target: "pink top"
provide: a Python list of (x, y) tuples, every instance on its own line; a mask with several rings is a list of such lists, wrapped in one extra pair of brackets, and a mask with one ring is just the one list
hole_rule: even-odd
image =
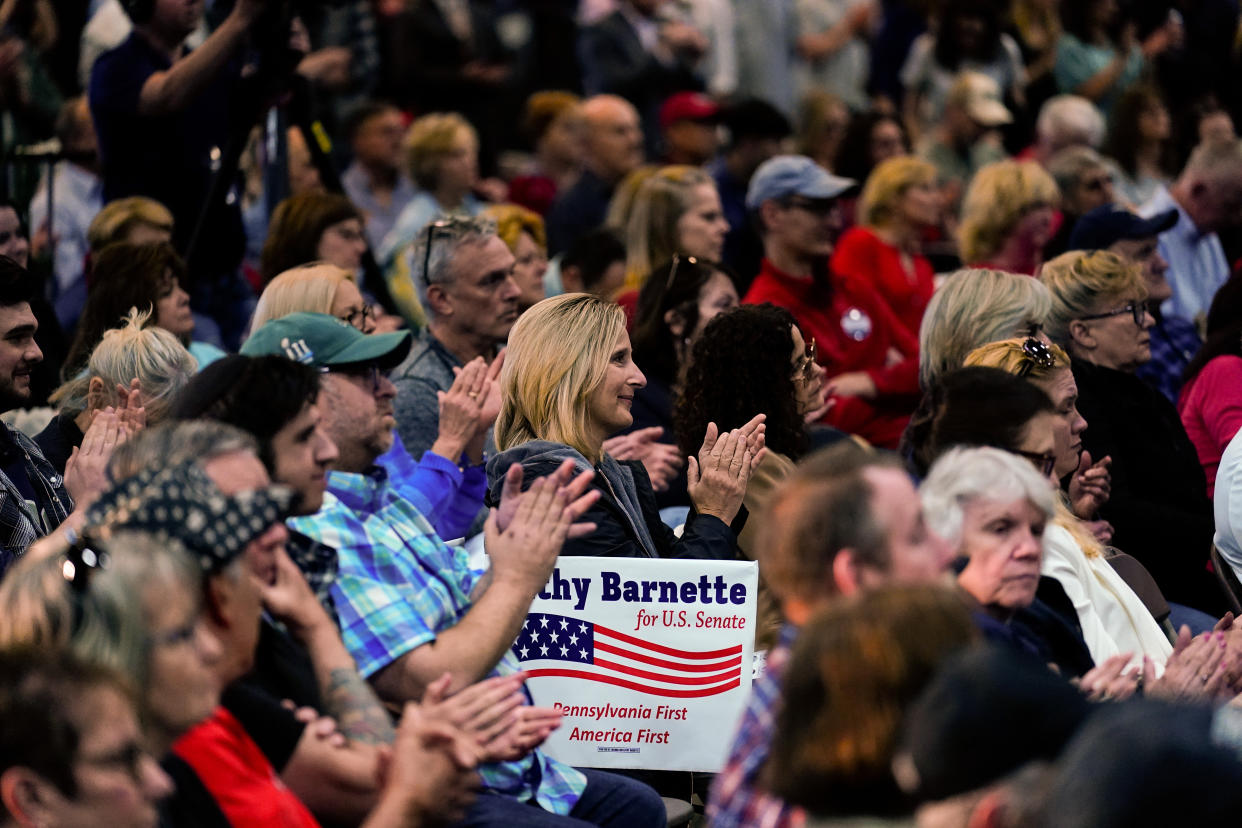
[(1223, 452), (1242, 425), (1242, 356), (1222, 355), (1211, 359), (1194, 379), (1181, 390), (1177, 406), (1182, 423), (1190, 439), (1194, 445), (1205, 474), (1209, 496), (1213, 495), (1217, 469)]

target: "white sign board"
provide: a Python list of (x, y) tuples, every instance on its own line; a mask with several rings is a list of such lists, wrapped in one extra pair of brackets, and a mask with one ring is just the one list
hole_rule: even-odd
[(527, 686), (537, 706), (560, 708), (564, 715), (562, 725), (543, 746), (548, 754), (573, 766), (718, 771), (723, 765), (750, 690), (756, 607), (757, 564), (751, 562), (562, 557), (543, 591), (536, 597), (513, 649), (528, 677)]

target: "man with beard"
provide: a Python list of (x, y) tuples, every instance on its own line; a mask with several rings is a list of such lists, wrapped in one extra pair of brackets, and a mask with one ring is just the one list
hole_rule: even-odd
[[(73, 509), (73, 500), (66, 488), (65, 480), (48, 462), (34, 442), (18, 431), (0, 423), (0, 575), (33, 541), (55, 529)], [(39, 325), (29, 303), (38, 293), (38, 283), (24, 268), (8, 257), (0, 256), (0, 413), (21, 407), (31, 399), (31, 369), (42, 360), (42, 353), (34, 338)]]

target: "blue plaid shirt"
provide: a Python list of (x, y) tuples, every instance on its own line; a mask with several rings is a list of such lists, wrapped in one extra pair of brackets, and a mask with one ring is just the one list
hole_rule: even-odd
[[(435, 640), (437, 632), (454, 627), (473, 606), (469, 594), (480, 576), (469, 569), (464, 549), (447, 547), (416, 507), (393, 489), (383, 468), (374, 467), (365, 474), (330, 472), (324, 504), (316, 515), (289, 520), (290, 527), (338, 551), (339, 568), (331, 589), (344, 642), (363, 676), (371, 676), (415, 648)], [(533, 800), (544, 810), (566, 816), (587, 786), (584, 774), (536, 750), (524, 760), (483, 765), (479, 770), (488, 791), (527, 802)], [(491, 675), (509, 675), (519, 670), (515, 655), (508, 649)]]
[(1183, 372), (1202, 344), (1194, 324), (1180, 317), (1163, 315), (1149, 331), (1151, 359), (1137, 369), (1136, 374), (1176, 405), (1182, 384)]
[(724, 768), (714, 779), (707, 806), (707, 817), (712, 828), (799, 828), (806, 823), (806, 812), (759, 788), (759, 778), (769, 756), (782, 694), (783, 673), (799, 628), (787, 623), (781, 631), (778, 643), (769, 653), (764, 672), (754, 683), (729, 757)]

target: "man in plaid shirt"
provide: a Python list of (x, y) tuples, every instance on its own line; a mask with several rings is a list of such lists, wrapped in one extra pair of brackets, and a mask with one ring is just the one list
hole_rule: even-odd
[(894, 456), (874, 453), (848, 440), (809, 457), (773, 497), (756, 546), (760, 551), (760, 568), (787, 621), (777, 644), (769, 654), (764, 675), (755, 682), (728, 761), (713, 783), (706, 811), (712, 828), (796, 828), (807, 823), (807, 813), (763, 789), (761, 782), (781, 702), (782, 676), (799, 628), (823, 605), (841, 596), (890, 583), (930, 582), (944, 579), (953, 559), (949, 546), (926, 528), (919, 499), (911, 480)]
[[(473, 710), (512, 699), (521, 686), (516, 661), (510, 650), (535, 594), (543, 588), (572, 522), (594, 502), (594, 495), (584, 495), (590, 475), (571, 481), (569, 469), (522, 495), (520, 475), (506, 484), (506, 495), (485, 529), (491, 568), (482, 574), (469, 569), (464, 550), (445, 545), (415, 505), (396, 491), (375, 461), (392, 443), (394, 387), (386, 374), (410, 349), (409, 333), (365, 335), (332, 317), (319, 314), (295, 314), (267, 323), (246, 342), (244, 354), (278, 353), (313, 366), (323, 372), (320, 402), (323, 428), (340, 452), (320, 512), (288, 522), (291, 528), (337, 551), (338, 571), (330, 589), (344, 640), (359, 669), (386, 702), (399, 704), (409, 699)], [(591, 824), (605, 826), (664, 826), (665, 810), (661, 799), (645, 785), (624, 777), (566, 766), (536, 749), (560, 718), (555, 713), (522, 705), (498, 738), (484, 740), (483, 793), (468, 813), (465, 825), (546, 826)], [(483, 404), (489, 390), (483, 385), (470, 394)]]
[[(0, 423), (0, 574), (36, 540), (58, 527), (73, 509), (74, 503), (66, 488), (64, 477), (53, 468), (33, 441), (18, 431)], [(43, 357), (35, 340), (38, 323), (31, 309), (30, 299), (38, 293), (38, 284), (19, 263), (0, 255), (0, 411), (8, 411), (28, 403), (31, 395), (31, 370)]]

